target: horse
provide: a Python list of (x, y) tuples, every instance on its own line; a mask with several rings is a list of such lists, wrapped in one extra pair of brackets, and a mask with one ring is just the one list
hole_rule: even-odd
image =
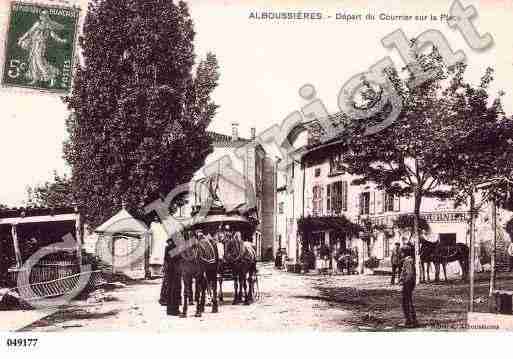
[[(244, 304), (248, 305), (253, 301), (254, 291), (254, 277), (256, 274), (256, 253), (251, 243), (244, 241), (236, 234), (231, 236), (227, 236), (225, 246), (224, 263), (232, 269), (234, 280), (234, 299), (232, 304), (236, 305), (242, 302), (243, 294), (244, 292)], [(220, 296), (222, 299), (222, 278), (220, 284)], [(247, 283), (249, 280), (249, 292)]]
[(419, 254), (420, 262), (420, 282), (422, 283), (426, 282), (426, 273), (427, 275), (427, 281), (430, 282), (430, 268), (432, 262), (435, 267), (436, 271), (436, 265), (433, 259), (433, 254), (436, 248), (436, 243), (431, 242), (421, 237), (420, 242)]
[(433, 254), (433, 258), (435, 265), (435, 281), (439, 281), (440, 265), (441, 263), (444, 273), (445, 281), (447, 281), (446, 267), (447, 263), (451, 262), (458, 261), (462, 270), (462, 280), (466, 282), (469, 269), (469, 247), (466, 245), (461, 243), (457, 243), (453, 245), (442, 245), (438, 243), (435, 250)]
[[(428, 282), (429, 280), (429, 263), (432, 262), (435, 266), (435, 280), (437, 283), (440, 279), (440, 265), (442, 266), (446, 282), (447, 280), (446, 267), (448, 263), (458, 261), (462, 270), (462, 280), (466, 280), (469, 269), (469, 249), (467, 245), (461, 243), (457, 243), (452, 245), (443, 245), (438, 241), (433, 243), (423, 239), (421, 241), (421, 262), (423, 261), (428, 264)], [(421, 281), (423, 274), (423, 264), (421, 270)]]
[(201, 235), (196, 243), (191, 244), (189, 247), (182, 251), (178, 265), (182, 277), (184, 282), (184, 293), (182, 318), (187, 316), (188, 306), (193, 298), (192, 289), (192, 282), (194, 278), (196, 286), (195, 290), (196, 294), (196, 317), (200, 317), (205, 309), (205, 300), (207, 288), (211, 288), (213, 292), (212, 299), (212, 313), (218, 313), (217, 290), (217, 277), (219, 262), (219, 258), (216, 243), (211, 239)]

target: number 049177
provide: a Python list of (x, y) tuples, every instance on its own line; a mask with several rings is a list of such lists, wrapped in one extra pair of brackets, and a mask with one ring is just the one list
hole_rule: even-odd
[(38, 339), (36, 338), (8, 338), (6, 341), (7, 346), (10, 347), (34, 347), (37, 345)]

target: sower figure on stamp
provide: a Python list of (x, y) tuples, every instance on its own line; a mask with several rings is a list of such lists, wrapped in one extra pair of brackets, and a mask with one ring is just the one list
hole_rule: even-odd
[(391, 259), (392, 271), (391, 284), (394, 285), (396, 276), (397, 275), (399, 281), (399, 276), (401, 272), (401, 262), (402, 262), (400, 245), (399, 243), (395, 243), (394, 249), (392, 250)]
[(54, 87), (61, 71), (49, 62), (47, 56), (47, 51), (50, 39), (60, 43), (66, 43), (67, 40), (58, 36), (56, 31), (61, 31), (65, 29), (63, 25), (51, 20), (50, 16), (47, 10), (43, 10), (40, 15), (40, 19), (22, 36), (18, 39), (18, 45), (23, 49), (28, 51), (28, 69), (25, 75), (30, 82), (31, 86), (39, 81), (49, 81), (49, 87)]
[(411, 246), (406, 246), (402, 248), (404, 260), (403, 258), (400, 281), (402, 282), (402, 306), (406, 322), (404, 326), (411, 328), (418, 326), (415, 309), (413, 303), (413, 292), (415, 288), (416, 280), (416, 274), (414, 256), (413, 250)]

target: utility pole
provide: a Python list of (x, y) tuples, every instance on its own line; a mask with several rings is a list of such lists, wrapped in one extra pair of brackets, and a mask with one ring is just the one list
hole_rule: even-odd
[(492, 309), (493, 295), (495, 287), (496, 265), (496, 254), (497, 232), (497, 209), (496, 200), (494, 196), (492, 203), (492, 217), (493, 239), (492, 245), (491, 262), (490, 282), (489, 295), (489, 308)]
[(469, 285), (470, 285), (469, 312), (473, 312), (474, 302), (474, 275), (475, 259), (474, 254), (475, 256), (474, 239), (475, 235), (474, 231), (475, 225), (475, 201), (474, 192), (473, 190), (470, 197), (471, 207), (470, 205), (471, 210), (470, 217), (470, 271), (469, 276), (470, 274)]

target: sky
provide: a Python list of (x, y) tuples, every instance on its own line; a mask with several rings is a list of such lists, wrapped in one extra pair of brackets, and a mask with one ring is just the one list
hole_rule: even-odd
[[(463, 6), (474, 5), (479, 15), (473, 21), (481, 35), (489, 32), (495, 42), (491, 48), (478, 52), (471, 49), (458, 31), (448, 28), (447, 23), (439, 20), (408, 21), (379, 20), (379, 14), (396, 15), (436, 15), (448, 12), (452, 1), (436, 0), (419, 2), (346, 0), (336, 1), (275, 0), (233, 1), (196, 0), (189, 3), (196, 30), (195, 48), (199, 60), (209, 51), (214, 52), (219, 60), (221, 77), (213, 98), (220, 108), (209, 129), (230, 135), (232, 122), (239, 122), (239, 135), (249, 137), (251, 127), (256, 127), (257, 134), (274, 124), (279, 124), (290, 113), (299, 109), (307, 103), (297, 95), (299, 88), (306, 83), (314, 85), (318, 96), (330, 112), (337, 112), (337, 96), (344, 83), (355, 75), (366, 71), (385, 56), (390, 56), (398, 69), (404, 65), (396, 50), (385, 48), (381, 43), (382, 38), (400, 28), (410, 39), (429, 29), (440, 30), (448, 40), (452, 50), (464, 50), (469, 66), (466, 79), (477, 82), (488, 65), (496, 69), (496, 79), (491, 89), (493, 93), (505, 90), (504, 106), (508, 116), (513, 112), (513, 41), (510, 36), (510, 27), (513, 16), (513, 2), (504, 0), (462, 1)], [(2, 119), (0, 130), (0, 156), (3, 162), (0, 178), (0, 203), (16, 206), (22, 205), (26, 197), (26, 188), (51, 179), (54, 170), (62, 174), (70, 171), (62, 157), (62, 144), (67, 135), (64, 125), (67, 111), (58, 95), (11, 88), (0, 88), (0, 104)], [(269, 11), (302, 11), (321, 12), (324, 20), (269, 20), (249, 18), (252, 12), (260, 14)], [(0, 0), (0, 40), (5, 44), (10, 0)], [(349, 21), (337, 19), (337, 14), (346, 14), (376, 14), (376, 20)], [(85, 16), (87, 0), (46, 2), (78, 4)], [(4, 63), (3, 47), (0, 54), (0, 64)]]

